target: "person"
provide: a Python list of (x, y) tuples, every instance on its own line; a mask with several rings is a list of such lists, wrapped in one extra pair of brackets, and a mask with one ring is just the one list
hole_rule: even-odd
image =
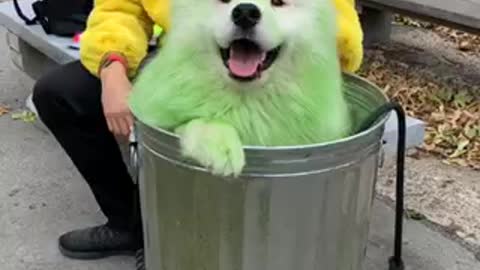
[[(147, 53), (153, 25), (159, 25), (168, 35), (169, 23), (169, 2), (165, 0), (96, 0), (95, 5), (88, 19), (87, 27), (81, 38), (80, 60), (59, 67), (47, 73), (34, 85), (33, 100), (39, 116), (65, 151), (88, 184), (107, 220), (105, 224), (67, 232), (59, 237), (59, 248), (62, 254), (70, 258), (85, 259), (93, 259), (142, 251), (143, 244), (141, 220), (133, 220), (132, 211), (135, 205), (134, 185), (122, 157), (116, 138), (129, 136), (134, 120), (127, 103), (127, 97), (132, 87), (131, 83)], [(356, 71), (362, 59), (362, 33), (353, 0), (333, 0), (337, 9), (339, 24), (338, 38), (339, 56), (344, 71)]]

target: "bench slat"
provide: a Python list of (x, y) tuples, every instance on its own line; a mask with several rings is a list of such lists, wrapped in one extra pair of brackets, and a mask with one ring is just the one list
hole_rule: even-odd
[[(70, 62), (79, 58), (79, 52), (68, 48), (69, 45), (72, 44), (72, 40), (68, 38), (64, 38), (53, 35), (47, 35), (41, 27), (40, 25), (27, 26), (21, 18), (19, 18), (15, 10), (11, 1), (0, 3), (0, 25), (4, 26), (9, 31), (59, 64)], [(33, 14), (31, 5), (35, 0), (21, 0), (19, 3), (26, 16), (33, 17)]]

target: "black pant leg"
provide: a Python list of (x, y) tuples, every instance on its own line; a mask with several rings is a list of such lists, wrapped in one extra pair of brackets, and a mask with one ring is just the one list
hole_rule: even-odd
[(78, 61), (57, 68), (39, 80), (34, 87), (33, 100), (40, 117), (53, 134), (88, 183), (110, 226), (120, 229), (128, 229), (131, 222), (134, 186), (132, 182), (126, 166), (123, 161), (119, 147), (112, 133), (108, 130), (101, 103), (101, 81), (87, 71), (80, 62)]

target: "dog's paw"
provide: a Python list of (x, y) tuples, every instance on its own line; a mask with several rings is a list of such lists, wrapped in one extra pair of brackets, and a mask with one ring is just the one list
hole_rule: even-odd
[(187, 157), (192, 158), (205, 167), (213, 174), (221, 176), (232, 176), (236, 177), (240, 175), (245, 164), (245, 157), (241, 142), (237, 133), (234, 128), (228, 125), (216, 122), (210, 122), (202, 120), (194, 120), (186, 125), (178, 129), (177, 132), (180, 136), (180, 141), (182, 154)]

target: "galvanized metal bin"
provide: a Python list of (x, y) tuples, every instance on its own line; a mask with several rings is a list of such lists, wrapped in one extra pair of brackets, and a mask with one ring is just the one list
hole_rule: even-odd
[[(293, 147), (267, 148), (245, 147), (248, 164), (240, 180), (232, 182), (211, 175), (195, 164), (185, 161), (180, 155), (177, 137), (167, 132), (138, 123), (141, 204), (144, 222), (146, 269), (151, 270), (361, 270), (364, 260), (384, 125), (387, 116), (367, 131), (339, 141), (323, 144)], [(379, 89), (361, 78), (345, 74), (345, 88), (355, 121), (359, 123), (387, 100)]]

